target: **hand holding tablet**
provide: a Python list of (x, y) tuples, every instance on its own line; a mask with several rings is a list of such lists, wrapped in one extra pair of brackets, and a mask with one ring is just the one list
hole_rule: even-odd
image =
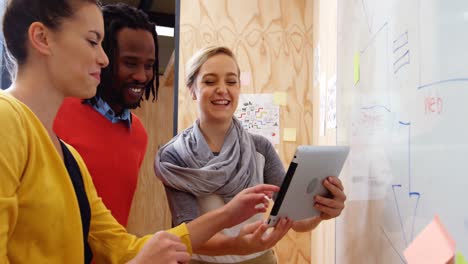
[(268, 222), (269, 226), (275, 226), (279, 218), (283, 217), (287, 217), (295, 221), (309, 218), (320, 215), (324, 219), (328, 219), (336, 217), (341, 212), (342, 208), (334, 208), (344, 201), (346, 197), (343, 192), (343, 187), (341, 183), (337, 178), (328, 176), (334, 176), (338, 177), (349, 152), (349, 147), (345, 146), (299, 146), (289, 167), (280, 190), (275, 200), (275, 203), (269, 217)]

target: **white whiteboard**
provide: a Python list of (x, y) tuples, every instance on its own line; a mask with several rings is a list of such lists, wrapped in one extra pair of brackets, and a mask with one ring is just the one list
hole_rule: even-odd
[(345, 183), (349, 202), (343, 216), (337, 222), (337, 234), (336, 263), (405, 263), (402, 252), (412, 240), (437, 214), (457, 243), (457, 250), (468, 258), (468, 0), (338, 0), (338, 70), (337, 74), (338, 144), (350, 144), (351, 152), (342, 177)]

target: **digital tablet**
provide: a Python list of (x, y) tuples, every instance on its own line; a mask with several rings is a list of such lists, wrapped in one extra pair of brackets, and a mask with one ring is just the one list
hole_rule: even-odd
[(299, 146), (287, 171), (279, 192), (277, 193), (275, 201), (268, 220), (269, 226), (275, 226), (278, 220), (282, 217), (287, 217), (295, 221), (304, 219), (319, 215), (321, 212), (314, 208), (314, 196), (318, 195), (330, 197), (330, 193), (323, 185), (323, 181), (329, 176), (339, 176), (344, 163), (349, 152), (349, 146)]

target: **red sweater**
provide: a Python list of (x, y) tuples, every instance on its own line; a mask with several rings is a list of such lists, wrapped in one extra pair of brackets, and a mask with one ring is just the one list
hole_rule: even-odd
[(54, 123), (54, 129), (59, 138), (72, 145), (82, 156), (89, 170), (98, 193), (107, 207), (120, 224), (126, 226), (132, 201), (138, 180), (138, 175), (145, 153), (147, 145), (147, 134), (140, 120), (132, 113), (132, 124), (130, 128), (125, 122), (119, 122), (114, 124), (88, 104), (84, 104), (78, 99), (67, 98), (60, 108)]

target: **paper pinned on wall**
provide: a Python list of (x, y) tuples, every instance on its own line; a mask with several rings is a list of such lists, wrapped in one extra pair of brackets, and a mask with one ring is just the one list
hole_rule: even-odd
[(355, 85), (359, 82), (360, 78), (360, 54), (358, 51), (354, 56), (354, 83)]
[(287, 104), (287, 93), (285, 92), (276, 92), (273, 94), (274, 98), (274, 104), (282, 106), (286, 106)]
[(251, 72), (245, 71), (247, 72), (241, 72), (240, 75), (240, 82), (242, 87), (249, 86), (250, 86), (251, 82)]
[(324, 72), (320, 74), (319, 87), (319, 134), (321, 137), (325, 136), (325, 132), (326, 112), (326, 75)]
[(326, 129), (333, 129), (337, 127), (336, 110), (337, 112), (336, 97), (336, 90), (337, 92), (336, 83), (336, 75), (335, 73), (328, 81), (327, 93), (326, 98), (327, 98), (326, 109)]
[(274, 145), (280, 143), (279, 133), (280, 131), (279, 106), (274, 104), (273, 94), (241, 94), (236, 112), (234, 114), (236, 118), (240, 120), (244, 128), (248, 131), (254, 134), (259, 134), (265, 137)]
[(438, 216), (436, 215), (431, 223), (425, 227), (423, 231), (417, 236), (404, 252), (404, 256), (409, 264), (437, 264), (446, 263), (455, 256), (455, 242), (441, 222)]
[(295, 142), (296, 140), (297, 132), (296, 128), (284, 128), (283, 131), (283, 139), (284, 141), (288, 141)]

